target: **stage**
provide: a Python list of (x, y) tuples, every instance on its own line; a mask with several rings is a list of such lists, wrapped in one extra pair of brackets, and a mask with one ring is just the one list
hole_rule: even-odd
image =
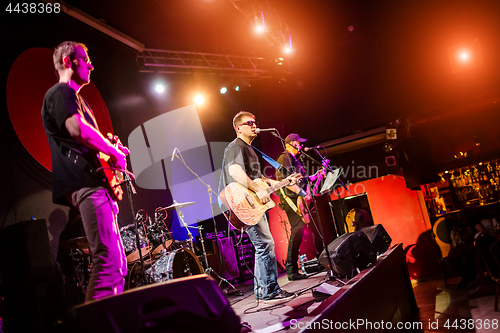
[[(404, 331), (409, 332), (419, 332), (421, 324), (418, 319), (418, 310), (408, 274), (406, 270), (406, 263), (402, 246), (398, 245), (389, 250), (379, 258), (375, 264), (364, 270), (344, 285), (337, 281), (326, 281), (326, 272), (318, 273), (304, 280), (294, 281), (289, 282), (285, 274), (279, 280), (280, 285), (288, 291), (298, 293), (297, 297), (287, 302), (279, 304), (257, 304), (251, 292), (247, 297), (232, 304), (233, 311), (239, 316), (242, 323), (247, 323), (253, 332), (269, 333), (285, 329), (289, 332), (310, 332), (318, 330), (335, 329), (341, 331), (371, 332), (375, 330), (382, 332), (403, 325)], [(333, 295), (314, 292), (321, 289), (325, 291), (329, 289)], [(246, 284), (242, 290), (248, 290)], [(228, 296), (230, 302), (233, 296)]]
[(244, 295), (231, 295), (231, 288), (227, 293), (219, 287), (216, 280), (206, 275), (196, 275), (138, 288), (119, 295), (74, 308), (67, 319), (71, 331), (86, 332), (117, 332), (253, 332), (269, 333), (285, 329), (289, 332), (309, 332), (328, 329), (343, 331), (370, 332), (375, 330), (383, 332), (397, 327), (407, 332), (422, 332), (422, 325), (418, 318), (418, 310), (406, 266), (405, 256), (401, 245), (397, 245), (380, 256), (376, 263), (362, 271), (344, 285), (338, 281), (326, 281), (326, 272), (321, 272), (302, 280), (289, 282), (285, 274), (279, 278), (280, 285), (288, 291), (296, 293), (297, 297), (289, 301), (280, 303), (257, 303), (253, 295), (253, 284), (251, 280), (236, 286)]

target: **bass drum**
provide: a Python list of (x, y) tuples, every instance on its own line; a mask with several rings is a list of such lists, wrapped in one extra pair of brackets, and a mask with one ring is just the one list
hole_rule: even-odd
[(146, 269), (146, 283), (157, 283), (166, 281), (181, 277), (191, 276), (204, 273), (204, 270), (198, 258), (189, 250), (182, 248), (168, 253), (159, 258), (156, 262), (154, 262), (150, 268)]

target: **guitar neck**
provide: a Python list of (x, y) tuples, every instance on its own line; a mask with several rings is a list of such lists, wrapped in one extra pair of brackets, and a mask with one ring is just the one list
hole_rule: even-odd
[(266, 189), (268, 195), (280, 189), (281, 188), (290, 184), (290, 180), (287, 178), (275, 184), (270, 186)]

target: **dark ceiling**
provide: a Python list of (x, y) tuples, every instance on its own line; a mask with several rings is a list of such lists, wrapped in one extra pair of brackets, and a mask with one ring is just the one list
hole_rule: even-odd
[[(270, 0), (269, 2), (291, 29), (293, 42), (298, 52), (288, 59), (292, 74), (286, 79), (298, 86), (299, 94), (294, 93), (291, 113), (321, 119), (333, 124), (333, 130), (340, 136), (385, 124), (395, 117), (406, 117), (423, 111), (442, 108), (458, 102), (464, 98), (497, 91), (499, 87), (500, 31), (500, 2), (496, 0), (426, 0), (418, 1), (382, 0), (326, 0), (322, 1)], [(258, 39), (252, 34), (249, 21), (227, 0), (110, 0), (104, 1), (70, 0), (69, 3), (141, 42), (148, 48), (221, 53), (270, 57), (276, 54), (264, 39)], [(452, 74), (447, 51), (448, 47), (479, 38), (485, 63), (480, 67), (460, 74)], [(244, 5), (243, 0), (234, 3)], [(353, 31), (347, 29), (352, 25)]]
[[(412, 1), (390, 0), (268, 0), (270, 4), (290, 28), (296, 53), (286, 59), (291, 72), (283, 83), (280, 99), (287, 101), (280, 109), (286, 111), (285, 131), (299, 131), (316, 142), (323, 142), (387, 124), (397, 117), (404, 119), (426, 117), (436, 110), (466, 103), (469, 99), (497, 98), (500, 84), (500, 0), (428, 0)], [(66, 2), (144, 44), (146, 48), (220, 53), (271, 58), (276, 57), (277, 51), (263, 38), (252, 33), (250, 23), (229, 0), (70, 0)], [(448, 55), (448, 47), (474, 40), (479, 40), (484, 64), (476, 68), (456, 74), (452, 73)], [(28, 17), (8, 15), (17, 24)], [(245, 1), (234, 1), (239, 7), (244, 7)], [(265, 89), (273, 89), (272, 85), (265, 83)], [(246, 0), (249, 5), (257, 0)]]

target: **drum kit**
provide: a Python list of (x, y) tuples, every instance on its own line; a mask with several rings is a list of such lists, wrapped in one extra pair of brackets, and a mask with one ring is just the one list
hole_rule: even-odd
[[(161, 209), (166, 213), (163, 219), (158, 218), (155, 211), (155, 223), (149, 219), (149, 223), (144, 223), (144, 217), (138, 228), (140, 251), (137, 247), (135, 224), (130, 224), (119, 229), (128, 265), (127, 282), (125, 288), (130, 289), (143, 285), (162, 282), (177, 278), (204, 273), (204, 269), (198, 257), (196, 256), (191, 234), (188, 229), (189, 240), (176, 241), (173, 237), (164, 222), (169, 211), (176, 210), (185, 228), (190, 228), (184, 223), (182, 213), (179, 209), (195, 204), (195, 202), (178, 203), (174, 201), (172, 205)], [(80, 250), (88, 249), (89, 245), (86, 237), (78, 237), (64, 242), (60, 245), (68, 249)], [(91, 267), (89, 260), (74, 261), (76, 271), (89, 272)], [(140, 260), (142, 255), (144, 263), (144, 271)], [(203, 257), (207, 256), (203, 245)], [(77, 267), (85, 265), (86, 267)]]

